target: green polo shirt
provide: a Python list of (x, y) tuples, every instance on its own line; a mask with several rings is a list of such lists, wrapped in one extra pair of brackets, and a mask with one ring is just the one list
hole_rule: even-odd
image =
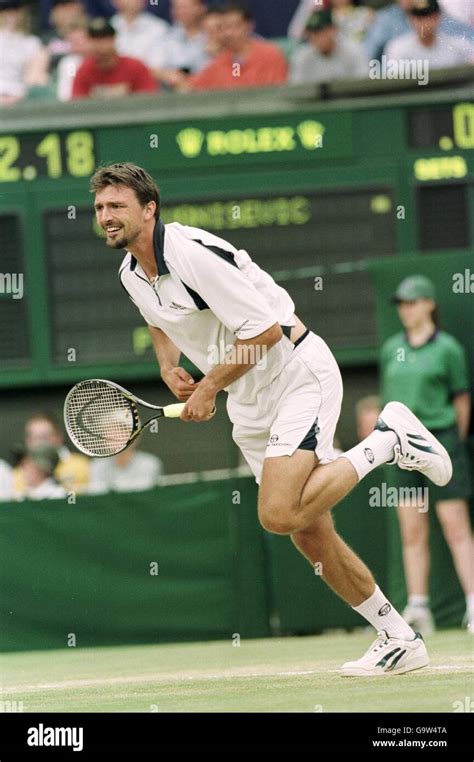
[(438, 331), (423, 345), (416, 348), (411, 347), (404, 332), (394, 335), (384, 343), (381, 354), (382, 393), (383, 403), (394, 400), (404, 403), (417, 415), (425, 426), (430, 429), (446, 429), (456, 424), (456, 417), (452, 399), (457, 394), (468, 390), (469, 386), (465, 353), (460, 343), (452, 336), (442, 331)]

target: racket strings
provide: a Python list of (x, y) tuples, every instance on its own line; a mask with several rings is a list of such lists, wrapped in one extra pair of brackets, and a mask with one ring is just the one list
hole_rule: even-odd
[(93, 456), (111, 456), (125, 448), (135, 430), (138, 417), (135, 407), (119, 390), (103, 382), (95, 380), (79, 384), (73, 391), (68, 400), (65, 419), (69, 433), (74, 442), (84, 451)]

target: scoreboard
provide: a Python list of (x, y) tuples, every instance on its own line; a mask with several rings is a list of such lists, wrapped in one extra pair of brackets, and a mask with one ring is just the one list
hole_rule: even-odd
[(245, 94), (223, 94), (204, 109), (191, 97), (185, 108), (177, 96), (132, 99), (122, 104), (80, 104), (53, 105), (54, 115), (29, 114), (26, 105), (20, 115), (3, 120), (0, 133), (0, 386), (59, 383), (93, 375), (138, 378), (156, 376), (158, 372), (142, 317), (122, 292), (116, 275), (123, 253), (107, 249), (95, 224), (87, 181), (97, 165), (115, 161), (133, 161), (149, 169), (161, 189), (163, 222), (176, 221), (210, 230), (244, 249), (292, 294), (300, 318), (329, 342), (342, 365), (373, 363), (377, 354), (375, 302), (367, 264), (373, 259), (472, 253), (474, 234), (474, 107), (468, 91), (425, 92), (417, 97), (403, 96), (325, 103), (291, 98), (291, 88), (282, 88), (256, 105), (254, 95), (247, 105)]

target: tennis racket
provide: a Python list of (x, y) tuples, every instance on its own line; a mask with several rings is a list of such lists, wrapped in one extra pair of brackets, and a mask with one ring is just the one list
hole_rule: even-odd
[[(147, 427), (154, 421), (163, 417), (178, 418), (184, 407), (184, 403), (172, 404), (162, 407), (145, 402), (114, 382), (101, 379), (90, 379), (78, 383), (70, 391), (65, 399), (64, 410), (64, 421), (69, 437), (77, 448), (87, 455), (95, 457), (110, 457), (126, 449), (139, 435)], [(144, 423), (140, 419), (137, 404), (156, 411), (156, 414)]]

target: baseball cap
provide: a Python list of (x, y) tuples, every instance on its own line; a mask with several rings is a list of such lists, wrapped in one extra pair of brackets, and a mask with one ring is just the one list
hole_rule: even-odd
[(31, 460), (33, 460), (39, 468), (48, 474), (52, 474), (54, 471), (59, 461), (59, 456), (56, 449), (48, 445), (38, 445), (34, 447), (26, 449), (25, 455)]
[(310, 32), (318, 31), (329, 26), (333, 25), (331, 10), (329, 9), (324, 9), (322, 10), (313, 12), (309, 18), (306, 24), (305, 29)]
[(413, 0), (412, 6), (409, 11), (410, 14), (416, 16), (423, 16), (430, 15), (441, 11), (437, 0)]
[(407, 301), (413, 301), (424, 298), (429, 299), (435, 299), (435, 288), (433, 282), (428, 278), (422, 275), (414, 275), (406, 278), (401, 282), (392, 298), (392, 302)]
[(90, 37), (95, 38), (100, 38), (111, 37), (115, 36), (116, 32), (114, 28), (107, 19), (98, 17), (91, 20), (88, 26), (88, 33)]

